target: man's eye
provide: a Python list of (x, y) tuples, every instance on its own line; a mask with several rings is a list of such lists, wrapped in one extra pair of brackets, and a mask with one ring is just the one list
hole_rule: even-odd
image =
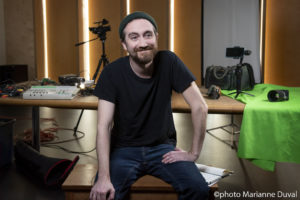
[(138, 37), (136, 36), (130, 36), (130, 39), (133, 40), (137, 40)]
[(150, 33), (148, 33), (144, 36), (147, 38), (151, 38), (152, 36), (152, 34)]

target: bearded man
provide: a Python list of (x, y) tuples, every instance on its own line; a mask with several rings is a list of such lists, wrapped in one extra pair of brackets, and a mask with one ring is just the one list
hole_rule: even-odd
[[(151, 16), (144, 12), (134, 12), (124, 18), (120, 24), (119, 33), (122, 45), (129, 55), (118, 59), (105, 67), (101, 74), (94, 93), (99, 98), (98, 109), (97, 143), (98, 166), (97, 178), (90, 194), (90, 199), (99, 200), (121, 200), (125, 199), (131, 185), (139, 178), (147, 174), (157, 177), (172, 185), (177, 192), (180, 199), (191, 200), (207, 199), (209, 189), (207, 184), (193, 161), (198, 159), (204, 139), (206, 126), (207, 106), (195, 82), (195, 78), (181, 60), (173, 53), (169, 51), (157, 51), (158, 35), (157, 24)], [(172, 115), (171, 96), (173, 90), (183, 95), (186, 102), (190, 105), (194, 132), (192, 146), (188, 152), (176, 148), (176, 132)]]

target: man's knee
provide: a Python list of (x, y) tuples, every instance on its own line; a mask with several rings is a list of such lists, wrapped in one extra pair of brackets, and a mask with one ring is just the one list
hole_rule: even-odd
[(194, 187), (193, 186), (191, 190), (196, 194), (194, 195), (200, 198), (198, 199), (204, 199), (202, 200), (206, 199), (204, 200), (208, 199), (209, 193), (209, 187), (206, 185), (201, 185), (201, 186), (196, 188)]
[(209, 190), (210, 190), (208, 186), (205, 182), (199, 181), (195, 181), (195, 182), (185, 186), (187, 187), (182, 192), (183, 198), (181, 199), (187, 199), (204, 200), (208, 199), (209, 194)]

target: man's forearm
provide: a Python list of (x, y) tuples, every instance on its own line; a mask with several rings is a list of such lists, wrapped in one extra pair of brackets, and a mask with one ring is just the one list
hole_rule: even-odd
[(109, 163), (110, 145), (110, 132), (109, 128), (100, 128), (98, 129), (97, 140), (97, 147), (98, 165), (98, 175), (99, 179), (106, 178), (110, 179), (109, 167)]
[(203, 144), (205, 136), (206, 130), (207, 111), (207, 107), (205, 103), (204, 105), (195, 109), (192, 109), (191, 116), (192, 116), (192, 120), (194, 131), (192, 146), (190, 152), (198, 158), (200, 154)]
[[(110, 135), (114, 110), (114, 104), (110, 102), (100, 99), (98, 103), (98, 119), (97, 130), (96, 147), (98, 159), (98, 179), (95, 183), (91, 190), (90, 199), (94, 200), (99, 199), (113, 199), (115, 191), (110, 179), (110, 169), (109, 171), (110, 166), (109, 162), (110, 152), (110, 143), (111, 137)], [(110, 198), (106, 198), (108, 194)]]

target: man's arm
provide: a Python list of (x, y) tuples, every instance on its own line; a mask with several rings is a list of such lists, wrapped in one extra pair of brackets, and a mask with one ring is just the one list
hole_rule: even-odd
[(164, 155), (162, 162), (165, 163), (170, 163), (178, 161), (193, 161), (197, 160), (200, 154), (205, 136), (206, 130), (206, 123), (208, 108), (206, 103), (198, 87), (195, 82), (192, 82), (190, 86), (183, 92), (183, 96), (185, 100), (189, 105), (191, 109), (191, 112), (193, 128), (194, 133), (193, 137), (192, 146), (189, 152), (182, 151), (176, 148), (176, 151), (172, 151)]
[(90, 199), (94, 200), (98, 199), (103, 200), (109, 199), (114, 199), (114, 195), (115, 191), (110, 179), (109, 165), (110, 145), (111, 135), (111, 131), (115, 106), (113, 103), (100, 99), (98, 103), (98, 115), (97, 130), (96, 147), (98, 159), (98, 179), (92, 189), (90, 195)]

